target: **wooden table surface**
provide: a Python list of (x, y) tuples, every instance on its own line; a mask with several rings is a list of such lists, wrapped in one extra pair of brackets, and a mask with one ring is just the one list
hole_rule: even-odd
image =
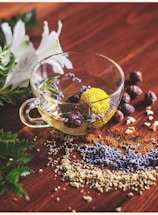
[[(35, 8), (37, 12), (37, 17), (42, 26), (44, 19), (48, 21), (51, 30), (56, 30), (57, 26), (58, 20), (62, 20), (63, 26), (60, 38), (61, 45), (64, 51), (69, 50), (87, 50), (101, 53), (110, 57), (120, 64), (124, 71), (127, 80), (131, 71), (138, 70), (142, 72), (143, 76), (143, 81), (140, 85), (144, 92), (151, 90), (158, 94), (158, 3), (156, 3), (69, 3), (46, 2), (44, 3), (31, 3), (27, 2), (23, 3), (6, 3), (0, 2), (1, 11), (0, 18), (8, 18), (18, 13), (23, 13)], [(36, 148), (32, 151), (34, 158), (29, 165), (35, 170), (35, 173), (20, 179), (31, 200), (27, 201), (17, 196), (11, 192), (7, 192), (0, 197), (0, 212), (69, 212), (73, 211), (82, 212), (115, 212), (117, 207), (121, 207), (121, 212), (158, 212), (158, 206), (157, 202), (158, 196), (158, 184), (145, 192), (141, 195), (136, 195), (130, 198), (122, 191), (118, 191), (98, 193), (96, 190), (90, 190), (90, 195), (94, 196), (91, 202), (87, 202), (82, 199), (83, 194), (76, 188), (71, 187), (68, 183), (60, 181), (60, 177), (54, 180), (54, 173), (51, 168), (46, 166), (47, 161), (47, 155), (43, 144), (46, 140), (50, 129), (37, 129), (29, 128), (21, 123), (18, 113), (21, 102), (15, 106), (7, 105), (0, 107), (0, 127), (7, 131), (17, 132), (20, 138), (25, 138), (31, 140), (37, 135)], [(138, 110), (132, 115), (137, 118), (139, 115), (139, 121), (135, 126), (140, 133), (152, 135), (153, 132), (141, 124), (145, 116), (140, 114), (140, 110)], [(31, 30), (30, 33), (31, 39), (37, 47), (41, 38), (42, 27), (39, 29)], [(155, 118), (158, 121), (158, 102), (154, 104)], [(61, 186), (57, 192), (53, 193), (56, 186)], [(158, 128), (154, 133), (158, 135)], [(37, 153), (37, 148), (42, 149)], [(39, 173), (39, 168), (44, 171)], [(57, 201), (57, 197), (60, 197), (60, 201)], [(121, 125), (117, 123), (116, 127)]]

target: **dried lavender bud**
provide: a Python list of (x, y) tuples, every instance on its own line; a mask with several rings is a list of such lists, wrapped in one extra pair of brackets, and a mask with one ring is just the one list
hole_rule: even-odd
[(87, 86), (82, 86), (79, 91), (79, 95), (81, 95), (86, 89), (90, 89), (92, 87), (89, 85)]
[(120, 108), (120, 109), (125, 116), (127, 116), (134, 112), (135, 111), (135, 107), (133, 105), (126, 103), (125, 103), (121, 105)]
[(72, 94), (74, 95), (70, 95), (68, 96), (66, 101), (72, 103), (78, 103), (79, 101), (79, 95), (77, 94)]
[(132, 83), (136, 83), (142, 81), (143, 80), (142, 75), (143, 74), (139, 71), (134, 71), (130, 73), (130, 80)]
[(149, 90), (146, 94), (145, 92), (144, 99), (144, 101), (147, 106), (153, 105), (153, 104), (157, 99), (157, 98), (156, 94), (152, 91)]
[(113, 121), (117, 123), (123, 120), (124, 118), (124, 114), (121, 112), (123, 111), (117, 110), (114, 115), (112, 119)]
[(130, 103), (131, 99), (129, 94), (126, 92), (124, 92), (121, 99), (121, 103)]
[(129, 85), (131, 86), (127, 87), (126, 92), (130, 95), (131, 99), (134, 99), (137, 95), (141, 95), (143, 92), (140, 87), (139, 87), (135, 85)]
[(63, 122), (65, 126), (71, 128), (75, 128), (80, 127), (82, 122), (81, 121), (81, 116), (79, 112), (73, 112), (65, 114), (64, 114), (63, 118), (64, 116), (64, 120)]

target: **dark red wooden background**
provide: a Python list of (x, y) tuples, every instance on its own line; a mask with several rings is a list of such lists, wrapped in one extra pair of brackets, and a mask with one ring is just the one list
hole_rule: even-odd
[[(37, 12), (37, 18), (41, 25), (40, 29), (29, 30), (29, 34), (36, 47), (37, 47), (41, 38), (42, 28), (44, 19), (48, 21), (51, 30), (57, 30), (57, 24), (60, 19), (63, 24), (62, 32), (60, 36), (60, 40), (63, 50), (85, 50), (99, 52), (112, 58), (120, 64), (124, 71), (127, 80), (129, 77), (129, 73), (134, 70), (140, 70), (143, 75), (143, 81), (140, 86), (144, 91), (153, 90), (158, 94), (158, 3), (64, 3), (51, 2), (37, 3), (33, 3), (29, 2), (21, 3), (8, 3), (0, 2), (0, 18), (8, 18), (15, 14), (25, 12), (35, 8)], [(46, 152), (42, 144), (46, 141), (49, 129), (32, 129), (25, 126), (20, 122), (18, 112), (20, 103), (15, 106), (7, 105), (0, 107), (0, 127), (7, 131), (18, 132), (20, 137), (31, 139), (37, 134), (39, 144), (35, 147), (41, 149), (40, 154), (34, 148), (33, 152), (35, 156), (31, 163), (31, 167), (35, 170), (35, 173), (21, 180), (24, 187), (30, 197), (30, 202), (18, 197), (11, 192), (6, 193), (0, 197), (0, 212), (48, 212), (52, 211), (71, 212), (72, 210), (86, 212), (114, 212), (117, 207), (121, 207), (123, 212), (158, 212), (158, 206), (157, 202), (158, 196), (158, 185), (144, 192), (141, 196), (137, 195), (130, 198), (124, 193), (120, 191), (99, 194), (92, 190), (93, 201), (88, 203), (82, 199), (83, 194), (81, 194), (79, 189), (73, 188), (59, 180), (54, 180), (54, 174), (50, 167), (46, 167), (47, 159)], [(143, 134), (153, 133), (141, 124), (145, 116), (138, 111), (133, 114), (138, 120), (136, 127), (139, 132)], [(155, 117), (158, 121), (158, 102), (154, 105)], [(51, 191), (60, 184), (60, 190), (52, 195)], [(38, 173), (39, 168), (43, 169), (43, 173)], [(56, 197), (60, 197), (60, 202), (56, 201)], [(67, 188), (63, 192), (63, 187)], [(120, 124), (115, 126), (121, 126)]]

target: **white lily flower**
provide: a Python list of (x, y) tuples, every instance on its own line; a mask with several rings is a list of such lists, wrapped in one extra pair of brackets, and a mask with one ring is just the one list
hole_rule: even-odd
[(41, 41), (39, 46), (36, 51), (37, 56), (38, 54), (38, 59), (39, 61), (53, 54), (60, 53), (62, 52), (62, 49), (59, 40), (59, 36), (61, 31), (62, 25), (60, 21), (58, 23), (59, 28), (57, 32), (53, 31), (50, 34), (49, 31), (48, 23), (46, 20), (44, 23), (44, 30), (43, 32)]
[[(5, 36), (6, 41), (6, 45), (10, 48), (14, 55), (17, 63), (16, 67), (11, 71), (10, 72), (7, 77), (4, 85), (3, 88), (5, 88), (11, 85), (12, 85), (13, 90), (15, 87), (27, 87), (29, 82), (30, 76), (33, 69), (37, 62), (38, 62), (49, 56), (54, 54), (61, 53), (62, 49), (59, 40), (59, 36), (61, 32), (62, 24), (60, 20), (58, 23), (58, 30), (57, 32), (53, 31), (49, 33), (49, 29), (47, 21), (44, 22), (44, 29), (39, 47), (38, 47), (36, 51), (29, 39), (28, 35), (26, 35), (25, 26), (25, 25), (20, 19), (16, 24), (13, 30), (13, 35), (11, 29), (8, 23), (3, 23), (1, 24), (2, 30)], [(55, 55), (54, 60), (57, 60), (61, 69), (58, 69), (57, 73), (62, 73), (64, 72), (62, 68), (65, 66), (68, 68), (72, 68), (72, 64), (69, 59), (65, 56)]]
[(17, 64), (15, 69), (14, 69), (8, 74), (4, 85), (3, 88), (5, 88), (11, 85), (13, 89), (20, 86), (21, 87), (27, 87), (29, 82), (30, 76), (31, 73), (35, 65), (38, 61), (38, 57), (36, 56), (34, 52), (30, 51), (26, 52), (25, 52), (21, 58), (19, 60)]
[[(49, 29), (47, 21), (45, 21), (44, 24), (44, 30), (42, 35), (42, 39), (40, 44), (36, 51), (36, 53), (38, 56), (38, 61), (40, 61), (44, 59), (49, 56), (54, 54), (54, 59), (58, 61), (57, 62), (61, 68), (56, 71), (56, 72), (64, 74), (63, 73), (63, 69), (61, 69), (65, 66), (68, 68), (72, 68), (72, 64), (68, 58), (67, 57), (69, 56), (61, 55), (57, 55), (55, 54), (62, 53), (63, 51), (59, 41), (59, 37), (61, 32), (62, 26), (62, 24), (60, 20), (58, 23), (58, 28), (57, 32), (53, 31), (50, 33), (49, 34)], [(52, 63), (53, 65), (53, 62)]]
[(13, 30), (13, 35), (11, 29), (8, 23), (2, 23), (1, 26), (3, 32), (5, 36), (6, 42), (6, 46), (10, 47), (10, 49), (13, 53), (16, 59), (16, 61), (20, 61), (19, 60), (24, 53), (30, 51), (35, 51), (35, 50), (32, 43), (31, 43), (28, 35), (26, 35), (25, 25), (23, 21), (19, 20), (16, 24)]
[(2, 23), (1, 26), (3, 32), (5, 37), (6, 42), (6, 46), (8, 46), (14, 55), (15, 56), (15, 60), (17, 64), (15, 68), (11, 71), (8, 74), (4, 84), (3, 88), (5, 88), (11, 85), (12, 85), (12, 88), (19, 86), (21, 87), (28, 86), (28, 81), (30, 78), (30, 72), (31, 74), (33, 68), (38, 61), (38, 59), (35, 53), (35, 50), (32, 43), (30, 41), (28, 35), (26, 35), (25, 25), (20, 19), (16, 24), (14, 28), (12, 33), (11, 29), (8, 23)]

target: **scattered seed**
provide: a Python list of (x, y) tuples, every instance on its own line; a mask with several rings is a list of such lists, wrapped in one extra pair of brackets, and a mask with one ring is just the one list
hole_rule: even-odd
[(60, 201), (60, 197), (57, 197), (56, 200), (58, 203)]
[(43, 169), (39, 169), (38, 172), (41, 173), (43, 172)]
[(130, 192), (128, 193), (128, 197), (133, 197), (134, 195), (134, 193)]
[[(84, 188), (84, 186), (88, 184), (91, 188), (97, 189), (100, 193), (104, 192), (108, 192), (111, 190), (116, 190), (120, 189), (124, 191), (128, 190), (134, 191), (138, 193), (147, 189), (154, 185), (157, 178), (156, 165), (158, 165), (158, 158), (156, 158), (157, 151), (150, 150), (150, 145), (145, 155), (134, 151), (136, 149), (140, 147), (140, 143), (135, 140), (133, 145), (124, 145), (126, 153), (122, 153), (120, 150), (109, 145), (110, 138), (104, 145), (103, 139), (106, 137), (111, 137), (111, 135), (107, 136), (100, 133), (102, 138), (98, 138), (98, 133), (97, 136), (96, 141), (90, 142), (94, 145), (82, 145), (81, 143), (83, 138), (85, 143), (85, 137), (79, 137), (64, 134), (56, 131), (55, 134), (53, 131), (51, 138), (53, 139), (47, 143), (47, 147), (52, 150), (51, 144), (53, 144), (53, 149), (54, 147), (58, 148), (59, 153), (61, 149), (57, 143), (60, 142), (65, 152), (65, 154), (56, 165), (53, 169), (56, 174), (60, 174), (62, 181), (67, 181), (72, 186), (76, 185), (76, 188)], [(76, 152), (80, 147), (82, 159), (73, 160), (73, 150), (76, 154)], [(108, 165), (114, 168), (113, 170), (107, 169)], [(155, 169), (152, 169), (153, 161), (155, 162)], [(132, 126), (129, 128), (134, 131), (136, 127)], [(115, 139), (119, 137), (120, 139), (120, 132), (118, 137), (114, 135)], [(77, 145), (79, 141), (81, 145)], [(150, 139), (150, 144), (153, 141)], [(106, 164), (104, 169), (103, 164)], [(142, 150), (145, 150), (144, 146)], [(89, 144), (89, 140), (87, 140)], [(52, 156), (54, 156), (52, 152)], [(83, 195), (87, 196), (86, 194)]]
[(125, 134), (133, 134), (135, 130), (135, 127), (131, 126), (133, 127), (129, 127), (125, 130)]
[(158, 122), (158, 121), (155, 121), (151, 124), (150, 128), (151, 130), (156, 131), (158, 124), (157, 122)]
[(120, 207), (118, 207), (114, 210), (117, 212), (121, 212), (122, 208)]
[(146, 115), (149, 116), (150, 115), (154, 115), (154, 112), (152, 110), (148, 109), (146, 111)]
[(92, 201), (92, 197), (88, 195), (87, 196), (83, 196), (83, 199), (88, 202), (91, 202)]
[(133, 117), (129, 117), (128, 115), (126, 122), (127, 125), (135, 122), (137, 120)]
[(151, 125), (151, 123), (149, 122), (144, 122), (144, 125), (148, 127), (152, 126)]
[(35, 143), (37, 140), (37, 136), (35, 136), (34, 139)]
[(149, 115), (148, 120), (152, 121), (154, 118), (152, 115)]
[(14, 197), (13, 200), (15, 202), (19, 201), (18, 200), (18, 199)]

